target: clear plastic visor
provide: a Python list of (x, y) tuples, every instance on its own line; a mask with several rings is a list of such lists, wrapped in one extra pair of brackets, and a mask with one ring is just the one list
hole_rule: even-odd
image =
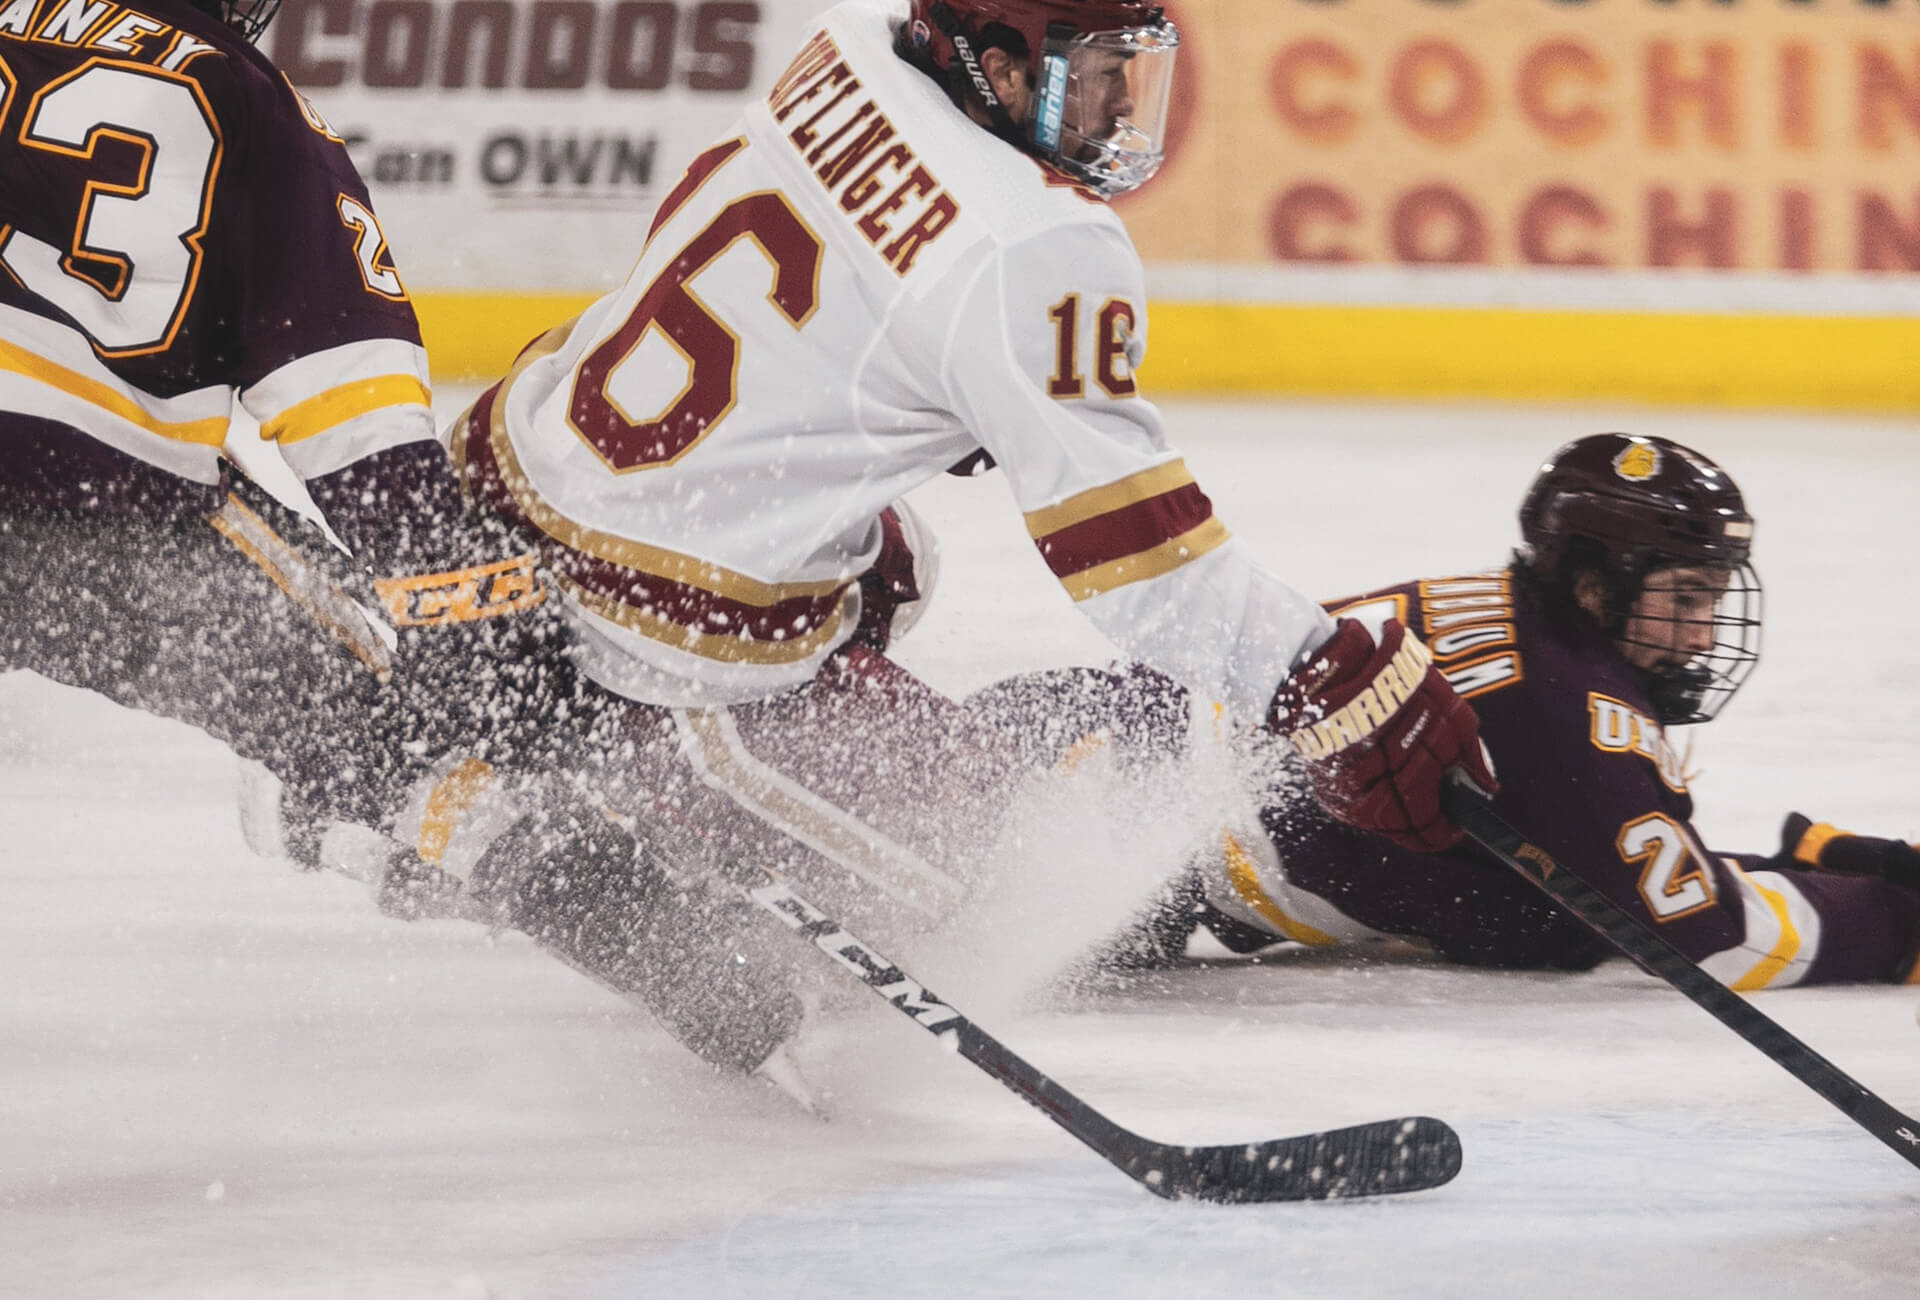
[(1169, 20), (1151, 26), (1048, 41), (1042, 54), (1033, 139), (1044, 153), (1066, 169), (1108, 195), (1126, 192), (1144, 183), (1157, 170), (1165, 155), (1178, 31)]

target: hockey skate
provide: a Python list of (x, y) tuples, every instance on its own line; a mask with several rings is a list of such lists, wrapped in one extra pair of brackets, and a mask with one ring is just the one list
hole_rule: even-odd
[[(768, 942), (750, 907), (710, 880), (670, 869), (659, 857), (596, 809), (574, 799), (530, 813), (494, 841), (464, 885), (465, 905), (482, 909), (603, 985), (648, 1010), (683, 1045), (720, 1070), (744, 1075), (758, 1071), (810, 1111), (819, 1107), (793, 1061), (768, 1062), (801, 1025), (806, 1013), (778, 944)], [(431, 877), (402, 886), (402, 896), (440, 897)]]

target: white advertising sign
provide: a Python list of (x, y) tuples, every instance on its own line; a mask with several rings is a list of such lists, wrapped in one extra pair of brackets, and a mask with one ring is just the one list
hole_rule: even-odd
[(287, 0), (264, 42), (276, 63), (345, 138), (371, 192), (399, 264), (413, 288), (595, 292), (620, 281), (637, 255), (655, 207), (691, 158), (728, 127), (746, 100), (769, 86), (826, 0)]

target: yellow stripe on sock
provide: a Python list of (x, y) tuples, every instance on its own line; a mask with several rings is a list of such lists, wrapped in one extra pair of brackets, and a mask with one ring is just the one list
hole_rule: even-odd
[(1790, 965), (1799, 952), (1802, 942), (1799, 932), (1791, 920), (1787, 900), (1780, 892), (1766, 888), (1744, 872), (1738, 872), (1743, 883), (1755, 890), (1768, 905), (1778, 920), (1781, 930), (1780, 938), (1771, 951), (1730, 987), (1737, 992), (1748, 992), (1766, 988)]
[(1338, 944), (1335, 938), (1290, 916), (1261, 887), (1256, 870), (1250, 856), (1231, 831), (1223, 832), (1223, 847), (1229, 881), (1241, 899), (1281, 934), (1294, 941), (1313, 947), (1330, 947)]

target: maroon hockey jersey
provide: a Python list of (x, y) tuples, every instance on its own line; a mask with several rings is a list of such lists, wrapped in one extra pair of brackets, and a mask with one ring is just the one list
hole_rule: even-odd
[[(1811, 982), (1896, 980), (1907, 976), (1920, 935), (1920, 897), (1879, 879), (1780, 869), (1774, 858), (1711, 852), (1694, 829), (1684, 763), (1660, 725), (1636, 675), (1601, 628), (1578, 610), (1556, 608), (1526, 579), (1500, 571), (1410, 583), (1327, 605), (1331, 613), (1374, 624), (1398, 617), (1429, 644), (1442, 671), (1476, 709), (1502, 785), (1494, 805), (1503, 817), (1732, 987), (1744, 990)], [(1456, 961), (1503, 966), (1585, 968), (1612, 950), (1526, 880), (1466, 845), (1442, 854), (1418, 855), (1340, 826), (1305, 798), (1276, 796), (1263, 814), (1267, 837), (1228, 834), (1220, 858), (1201, 867), (1207, 901), (1228, 919), (1261, 934), (1323, 945), (1384, 935), (1416, 937)]]
[[(303, 480), (329, 475), (380, 451), (433, 439), (426, 366), (414, 314), (361, 181), (340, 139), (259, 52), (184, 0), (142, 0), (133, 8), (96, 0), (0, 0), (0, 420), (28, 435), (0, 439), (0, 498), (17, 506), (73, 505), (47, 461), (64, 464), (68, 480), (165, 475), (188, 484), (216, 485), (235, 394)], [(332, 502), (315, 492), (330, 518), (364, 509), (355, 493)]]

